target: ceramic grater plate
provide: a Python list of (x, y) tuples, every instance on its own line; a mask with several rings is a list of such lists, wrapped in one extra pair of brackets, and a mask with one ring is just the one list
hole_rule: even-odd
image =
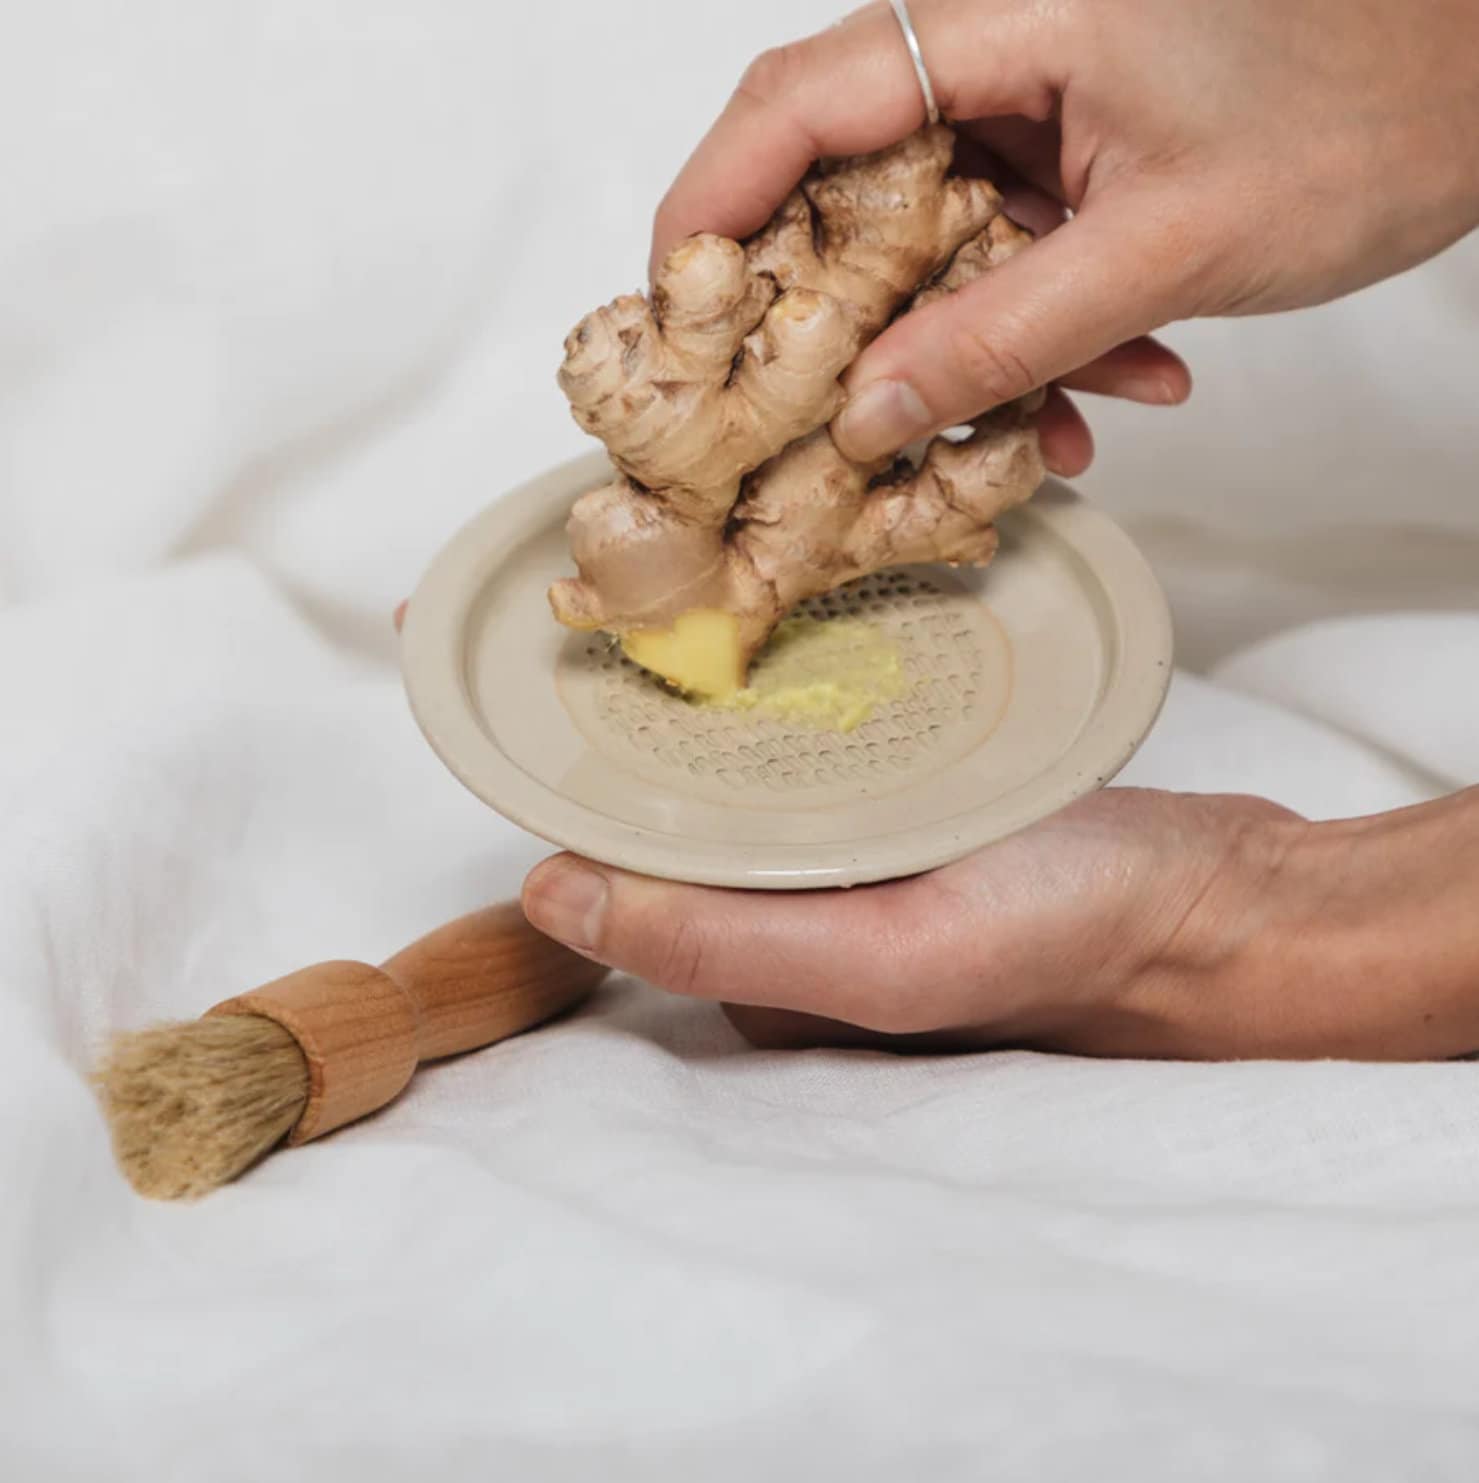
[(844, 886), (910, 875), (949, 862), (1030, 824), (1109, 781), (1137, 749), (1159, 712), (1169, 682), (1172, 642), (1167, 603), (1146, 561), (1117, 525), (1056, 480), (1000, 522), (1000, 554), (983, 572), (919, 566), (882, 573), (806, 605), (813, 615), (851, 614), (883, 627), (898, 644), (909, 688), (850, 734), (814, 731), (766, 718), (690, 705), (625, 660), (603, 635), (570, 633), (553, 622), (544, 593), (552, 580), (572, 572), (563, 526), (575, 498), (610, 478), (610, 464), (599, 453), (558, 467), (507, 494), (464, 527), (435, 559), (410, 601), (402, 639), (403, 673), (413, 712), (433, 748), (467, 788), (513, 822), (563, 848), (648, 875), (732, 887), (790, 889)]

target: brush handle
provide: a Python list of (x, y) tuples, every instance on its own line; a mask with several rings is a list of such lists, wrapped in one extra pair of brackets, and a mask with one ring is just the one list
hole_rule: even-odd
[(463, 917), (423, 937), (387, 961), (382, 968), (417, 1004), (417, 1060), (426, 1061), (486, 1046), (552, 1016), (595, 987), (608, 970), (562, 946), (530, 926), (517, 903), (505, 903)]
[(355, 962), (329, 962), (310, 967), (213, 1007), (210, 1014), (256, 1014), (276, 1021), (297, 1040), (309, 1068), (309, 1099), (287, 1141), (300, 1144), (382, 1108), (403, 1090), (420, 1062), (479, 1048), (530, 1028), (575, 1003), (598, 984), (607, 971), (532, 929), (517, 904), (507, 903), (467, 915), (423, 937), (378, 968)]

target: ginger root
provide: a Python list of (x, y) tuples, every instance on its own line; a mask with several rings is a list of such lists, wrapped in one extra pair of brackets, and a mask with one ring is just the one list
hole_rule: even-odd
[(1031, 241), (1001, 211), (1001, 197), (989, 183), (950, 175), (955, 140), (947, 127), (934, 125), (877, 155), (818, 165), (765, 228), (744, 244), (703, 234), (676, 246), (657, 273), (650, 296), (627, 295), (584, 319), (568, 339), (559, 380), (580, 425), (603, 442), (621, 478), (579, 499), (567, 530), (579, 577), (556, 582), (549, 595), (556, 618), (570, 627), (614, 632), (631, 658), (687, 692), (722, 698), (741, 688), (753, 656), (796, 603), (884, 567), (915, 562), (986, 563), (996, 551), (995, 517), (1031, 495), (1045, 476), (1027, 403), (979, 419), (965, 440), (933, 439), (916, 468), (903, 459), (860, 466), (843, 457), (825, 428), (844, 400), (839, 378), (862, 348), (899, 313), (962, 287)]

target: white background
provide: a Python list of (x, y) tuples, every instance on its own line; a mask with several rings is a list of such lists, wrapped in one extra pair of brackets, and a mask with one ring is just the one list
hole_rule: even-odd
[[(268, 1164), (241, 1185), (188, 1209), (141, 1204), (117, 1180), (83, 1075), (110, 1029), (196, 1012), (226, 994), (324, 956), (377, 957), (461, 909), (512, 892), (541, 849), (461, 794), (425, 750), (399, 698), (387, 613), (452, 527), (512, 483), (584, 446), (552, 383), (562, 337), (584, 310), (641, 281), (651, 206), (753, 52), (834, 18), (819, 0), (511, 6), (503, 0), (0, 2), (0, 970), (0, 1474), (28, 1478), (755, 1477), (1464, 1479), (1478, 1471), (1479, 1120), (1472, 1068), (1111, 1066), (1020, 1056), (942, 1062), (746, 1054), (713, 1011), (621, 984), (567, 1026), (428, 1073), (388, 1116)], [(1173, 595), (1187, 667), (1132, 779), (1166, 786), (1255, 789), (1322, 816), (1400, 804), (1479, 777), (1479, 575), (1474, 348), (1479, 342), (1479, 241), (1353, 302), (1279, 320), (1178, 328), (1200, 384), (1184, 411), (1094, 407), (1102, 459), (1083, 484), (1143, 539)]]

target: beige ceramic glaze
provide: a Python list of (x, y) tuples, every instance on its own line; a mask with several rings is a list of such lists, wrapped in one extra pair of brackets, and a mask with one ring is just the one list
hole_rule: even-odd
[(465, 526), (434, 561), (410, 602), (403, 633), (403, 670), (412, 708), (431, 745), (469, 790), (517, 824), (563, 848), (647, 874), (708, 884), (773, 889), (843, 886), (909, 875), (944, 864), (1034, 822), (1109, 781), (1133, 753), (1157, 717), (1169, 680), (1172, 644), (1167, 604), (1147, 564), (1118, 526), (1055, 480), (1000, 522), (1001, 554), (984, 572), (922, 567), (887, 572), (805, 606), (813, 614), (848, 613), (883, 626), (899, 647), (910, 688), (849, 735), (809, 731), (753, 714), (693, 707), (623, 660), (604, 636), (574, 634), (553, 623), (544, 593), (551, 581), (572, 571), (563, 529), (573, 499), (611, 476), (604, 455), (566, 463), (510, 493)]

